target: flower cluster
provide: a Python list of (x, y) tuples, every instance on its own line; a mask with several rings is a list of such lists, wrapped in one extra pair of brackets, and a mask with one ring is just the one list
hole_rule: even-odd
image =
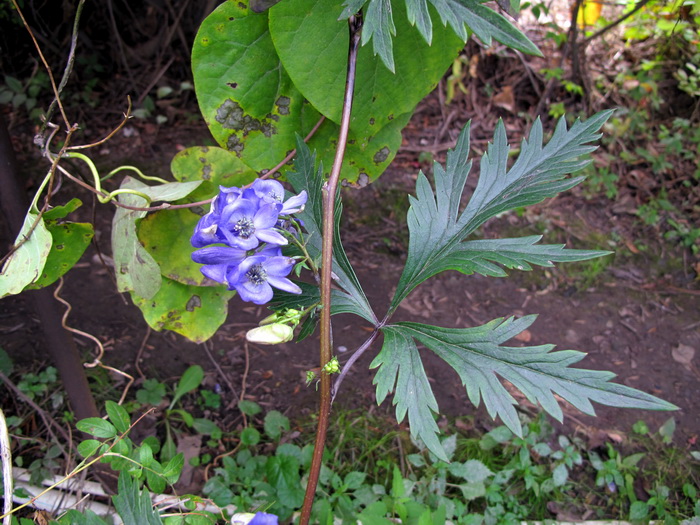
[(193, 261), (204, 265), (200, 271), (208, 278), (227, 285), (230, 290), (236, 290), (242, 300), (260, 304), (269, 302), (273, 294), (272, 287), (292, 293), (301, 293), (301, 289), (287, 278), (295, 264), (294, 259), (283, 256), (281, 247), (289, 243), (281, 231), (287, 223), (290, 215), (301, 210), (308, 199), (305, 191), (284, 201), (284, 187), (278, 181), (257, 179), (248, 189), (220, 187), (220, 192), (213, 200), (210, 212), (202, 217), (196, 227), (191, 240), (192, 245), (198, 249), (192, 255)]

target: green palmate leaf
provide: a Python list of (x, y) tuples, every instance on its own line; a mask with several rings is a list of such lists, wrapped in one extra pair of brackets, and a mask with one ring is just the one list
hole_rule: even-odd
[(268, 458), (265, 464), (265, 472), (268, 482), (275, 488), (277, 497), (279, 504), (292, 509), (300, 507), (303, 501), (304, 495), (299, 472), (299, 461), (296, 457), (287, 455), (277, 455)]
[[(430, 0), (431, 4), (437, 9), (443, 24), (447, 23), (461, 36), (466, 36), (463, 28), (464, 24), (480, 38), (487, 46), (494, 39), (510, 47), (529, 54), (543, 56), (537, 47), (519, 30), (504, 17), (490, 8), (475, 0)], [(421, 1), (425, 4), (425, 0), (406, 0), (410, 1)]]
[[(542, 56), (537, 47), (519, 30), (504, 17), (476, 0), (405, 0), (408, 21), (417, 28), (424, 40), (428, 43), (433, 42), (434, 32), (428, 2), (435, 8), (443, 26), (449, 25), (464, 43), (468, 36), (467, 27), (488, 46), (494, 39), (510, 47), (530, 54)], [(402, 15), (394, 19), (392, 11), (403, 7), (401, 0), (346, 0), (344, 4), (345, 8), (340, 16), (343, 20), (356, 13), (365, 5), (365, 18), (362, 40), (363, 46), (373, 37), (373, 53), (379, 56), (389, 70), (394, 71), (392, 35), (396, 35), (397, 40), (401, 35)], [(396, 40), (396, 51), (401, 48)], [(395, 23), (399, 24), (399, 30), (395, 28)]]
[(544, 147), (542, 126), (538, 119), (533, 127), (529, 139), (522, 141), (520, 155), (511, 168), (507, 169), (509, 148), (503, 124), (498, 124), (493, 142), (482, 159), (479, 182), (465, 210), (460, 213), (460, 201), (471, 166), (469, 155), (469, 124), (463, 131), (453, 151), (449, 151), (445, 168), (436, 163), (434, 167), (435, 191), (421, 172), (416, 183), (416, 197), (410, 197), (411, 205), (407, 218), (410, 236), (407, 261), (391, 305), (392, 311), (419, 284), (440, 271), (452, 269), (469, 273), (477, 272), (489, 275), (503, 275), (493, 261), (511, 268), (530, 269), (529, 264), (549, 265), (555, 261), (581, 260), (603, 255), (607, 252), (564, 250), (558, 245), (536, 245), (534, 237), (504, 240), (463, 241), (486, 221), (500, 213), (519, 207), (538, 203), (581, 182), (582, 177), (566, 179), (566, 175), (582, 168), (590, 161), (579, 159), (597, 147), (589, 144), (599, 138), (598, 130), (612, 113), (605, 111), (595, 115), (585, 122), (577, 121), (569, 131), (562, 117), (549, 143)]
[[(309, 196), (303, 212), (296, 215), (304, 222), (304, 227), (308, 233), (305, 237), (306, 248), (313, 259), (318, 259), (321, 253), (322, 233), (323, 182), (322, 167), (316, 172), (315, 165), (315, 158), (300, 138), (297, 142), (297, 156), (295, 160), (295, 172), (288, 173), (288, 178), (297, 193), (305, 190)], [(344, 290), (335, 295), (333, 301), (333, 308), (341, 305), (347, 313), (353, 313), (375, 324), (377, 320), (342, 246), (339, 233), (339, 223), (341, 212), (340, 199), (336, 199), (336, 224), (334, 229), (333, 270), (336, 276), (336, 282)]]
[[(563, 414), (555, 396), (559, 396), (586, 414), (595, 415), (591, 401), (611, 406), (659, 410), (673, 410), (677, 407), (655, 397), (626, 386), (608, 382), (616, 376), (610, 372), (585, 370), (568, 367), (584, 358), (585, 354), (574, 350), (553, 351), (554, 344), (528, 347), (508, 347), (500, 345), (528, 328), (537, 316), (527, 316), (520, 319), (497, 319), (479, 327), (464, 329), (443, 328), (415, 323), (400, 323), (382, 329), (389, 336), (390, 350), (387, 357), (383, 358), (376, 378), (378, 399), (383, 399), (389, 389), (393, 388), (393, 377), (398, 374), (399, 380), (397, 384), (394, 402), (398, 406), (413, 407), (413, 412), (409, 411), (409, 422), (428, 434), (433, 418), (427, 410), (426, 391), (414, 385), (429, 385), (421, 364), (402, 355), (417, 355), (413, 339), (419, 341), (447, 363), (458, 373), (470, 400), (475, 406), (479, 406), (482, 398), (491, 417), (499, 417), (515, 434), (522, 435), (522, 428), (514, 406), (517, 402), (500, 382), (499, 377), (508, 381), (525, 395), (530, 402), (540, 405), (550, 414), (561, 422)], [(442, 450), (426, 440), (429, 449), (437, 454)], [(430, 398), (430, 410), (436, 410), (434, 399)], [(406, 378), (401, 384), (402, 373)], [(416, 405), (424, 410), (415, 409)]]
[(204, 342), (212, 336), (225, 320), (228, 310), (228, 302), (235, 293), (227, 290), (223, 287), (212, 287), (185, 285), (163, 277), (163, 285), (151, 299), (146, 299), (132, 292), (132, 299), (135, 305), (141, 309), (145, 319), (152, 328), (158, 331), (165, 329), (172, 330), (196, 342)]
[[(147, 211), (137, 211), (119, 207), (116, 211), (113, 219), (112, 234), (112, 245), (118, 291), (131, 291), (142, 298), (147, 299), (153, 298), (160, 288), (162, 281), (160, 269), (157, 262), (147, 251), (139, 241), (137, 234), (137, 221), (146, 215)], [(129, 189), (138, 191), (148, 196), (153, 201), (162, 201), (167, 202), (182, 199), (197, 188), (202, 181), (168, 183), (155, 186), (149, 186), (129, 177), (125, 177), (120, 189)], [(126, 205), (137, 207), (144, 207), (148, 205), (147, 201), (141, 196), (130, 194), (121, 194), (118, 201)]]
[[(79, 512), (75, 510), (69, 510), (58, 519), (58, 523), (62, 525), (107, 525), (109, 523), (90, 510), (86, 509), (85, 511)], [(34, 523), (33, 521), (29, 523)]]
[(370, 0), (367, 7), (366, 18), (364, 25), (362, 36), (362, 44), (365, 45), (374, 35), (373, 44), (373, 50), (374, 54), (379, 56), (388, 69), (393, 73), (395, 69), (393, 53), (392, 37), (396, 35), (396, 29), (393, 18), (391, 0)]
[[(52, 237), (43, 220), (36, 211), (28, 211), (26, 218), (14, 244), (23, 243), (6, 261), (0, 274), (0, 297), (19, 293), (28, 285), (40, 279), (52, 246)], [(36, 225), (32, 232), (32, 227)]]
[(438, 411), (438, 405), (431, 388), (415, 343), (411, 337), (405, 330), (392, 326), (387, 326), (381, 329), (384, 335), (384, 342), (380, 352), (371, 364), (369, 368), (379, 368), (373, 381), (376, 386), (377, 403), (381, 404), (391, 391), (395, 391), (393, 403), (396, 407), (396, 417), (398, 422), (402, 421), (407, 413), (412, 436), (423, 441), (434, 454), (445, 462), (449, 460), (437, 436), (439, 430), (432, 413)]

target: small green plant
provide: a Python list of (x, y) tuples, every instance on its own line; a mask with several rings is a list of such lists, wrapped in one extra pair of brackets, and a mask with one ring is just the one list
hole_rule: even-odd
[(39, 96), (50, 88), (49, 77), (44, 71), (41, 70), (23, 82), (15, 77), (9, 75), (5, 75), (3, 84), (0, 84), (0, 104), (10, 104), (16, 108), (24, 108), (29, 115), (30, 119), (36, 119), (44, 112), (41, 108), (37, 106)]
[(694, 97), (700, 97), (700, 67), (697, 66), (700, 64), (700, 54), (693, 55), (692, 61), (687, 62), (675, 72), (674, 76), (679, 82), (678, 86), (681, 90)]
[(156, 458), (161, 446), (157, 438), (152, 436), (145, 438), (138, 447), (126, 436), (131, 427), (131, 419), (125, 409), (113, 402), (108, 401), (105, 408), (109, 419), (90, 418), (77, 422), (77, 429), (98, 438), (83, 440), (78, 446), (78, 452), (83, 458), (87, 459), (95, 455), (101, 456), (100, 462), (107, 463), (116, 471), (125, 471), (135, 479), (144, 480), (152, 491), (162, 493), (165, 489), (167, 483), (176, 483), (184, 463), (183, 454), (175, 454), (164, 463), (159, 462)]
[[(22, 375), (22, 378), (18, 381), (17, 386), (29, 399), (34, 400), (38, 398), (42, 398), (50, 392), (59, 389), (56, 367), (50, 366), (37, 374), (30, 372)], [(52, 404), (56, 405), (58, 401), (62, 402), (62, 395), (59, 393)]]
[(618, 186), (618, 181), (619, 177), (617, 173), (613, 172), (609, 166), (598, 166), (592, 164), (587, 167), (586, 172), (588, 175), (584, 185), (584, 189), (587, 197), (590, 198), (601, 193), (603, 193), (607, 199), (614, 200), (617, 196), (619, 191)]
[(588, 451), (588, 459), (597, 473), (595, 481), (597, 487), (603, 488), (610, 494), (612, 498), (620, 502), (622, 506), (636, 502), (633, 484), (635, 477), (639, 470), (637, 464), (644, 457), (645, 453), (638, 453), (625, 457), (607, 442), (607, 458), (602, 457), (595, 451)]
[[(284, 519), (290, 517), (293, 511), (300, 506), (303, 498), (303, 491), (301, 483), (302, 471), (307, 469), (311, 460), (312, 446), (301, 448), (290, 443), (279, 445), (279, 441), (283, 433), (289, 430), (289, 419), (277, 411), (271, 411), (266, 414), (262, 423), (262, 432), (254, 426), (248, 426), (240, 431), (238, 451), (235, 455), (228, 455), (222, 458), (221, 466), (214, 469), (215, 475), (208, 480), (203, 489), (203, 493), (221, 507), (233, 504), (238, 508), (256, 508), (268, 502), (275, 502), (268, 509)], [(264, 435), (272, 443), (278, 444), (273, 455), (267, 456), (254, 454)], [(261, 407), (254, 402), (244, 400), (239, 403), (239, 409), (249, 417), (253, 418), (261, 413)]]
[(155, 90), (155, 96), (147, 95), (140, 106), (132, 112), (133, 116), (140, 119), (148, 119), (154, 117), (156, 124), (163, 125), (168, 122), (167, 108), (180, 99), (185, 93), (193, 90), (192, 82), (185, 81), (180, 83), (178, 87), (174, 88), (168, 85), (162, 85)]
[[(184, 396), (200, 388), (204, 377), (204, 371), (200, 365), (192, 365), (185, 371), (176, 384), (172, 392), (172, 397), (169, 401), (166, 397), (167, 386), (155, 379), (147, 379), (136, 393), (136, 398), (138, 402), (155, 406), (168, 403), (167, 407), (163, 412), (163, 418), (161, 422), (165, 429), (165, 438), (160, 452), (161, 461), (168, 461), (176, 455), (176, 437), (182, 427), (193, 430), (200, 434), (210, 437), (208, 445), (215, 447), (222, 436), (222, 431), (211, 419), (194, 417), (188, 409), (177, 406)], [(202, 390), (197, 403), (206, 407), (213, 408), (220, 406), (220, 396), (207, 390)], [(197, 459), (196, 463), (200, 464), (207, 461), (209, 457)]]

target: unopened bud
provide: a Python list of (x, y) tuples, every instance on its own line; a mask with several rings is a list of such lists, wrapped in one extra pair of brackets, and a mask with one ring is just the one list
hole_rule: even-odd
[(249, 330), (246, 335), (246, 338), (249, 342), (266, 345), (271, 345), (283, 343), (293, 340), (294, 333), (293, 328), (284, 324), (274, 323), (262, 326)]
[(333, 356), (330, 361), (329, 361), (324, 365), (323, 369), (326, 373), (330, 374), (339, 373), (340, 371), (340, 365), (338, 360), (336, 356)]

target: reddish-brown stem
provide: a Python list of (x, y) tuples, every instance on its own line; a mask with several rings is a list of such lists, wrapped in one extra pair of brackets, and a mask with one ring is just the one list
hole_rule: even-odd
[(308, 525), (320, 472), (329, 421), (331, 402), (331, 379), (329, 374), (323, 371), (324, 365), (330, 361), (332, 356), (331, 317), (331, 294), (335, 201), (349, 130), (355, 80), (357, 53), (360, 39), (361, 19), (360, 15), (349, 18), (350, 39), (345, 94), (337, 148), (330, 176), (323, 189), (322, 261), (321, 276), (321, 302), (323, 306), (320, 318), (320, 402), (318, 422), (313, 455), (299, 525)]

